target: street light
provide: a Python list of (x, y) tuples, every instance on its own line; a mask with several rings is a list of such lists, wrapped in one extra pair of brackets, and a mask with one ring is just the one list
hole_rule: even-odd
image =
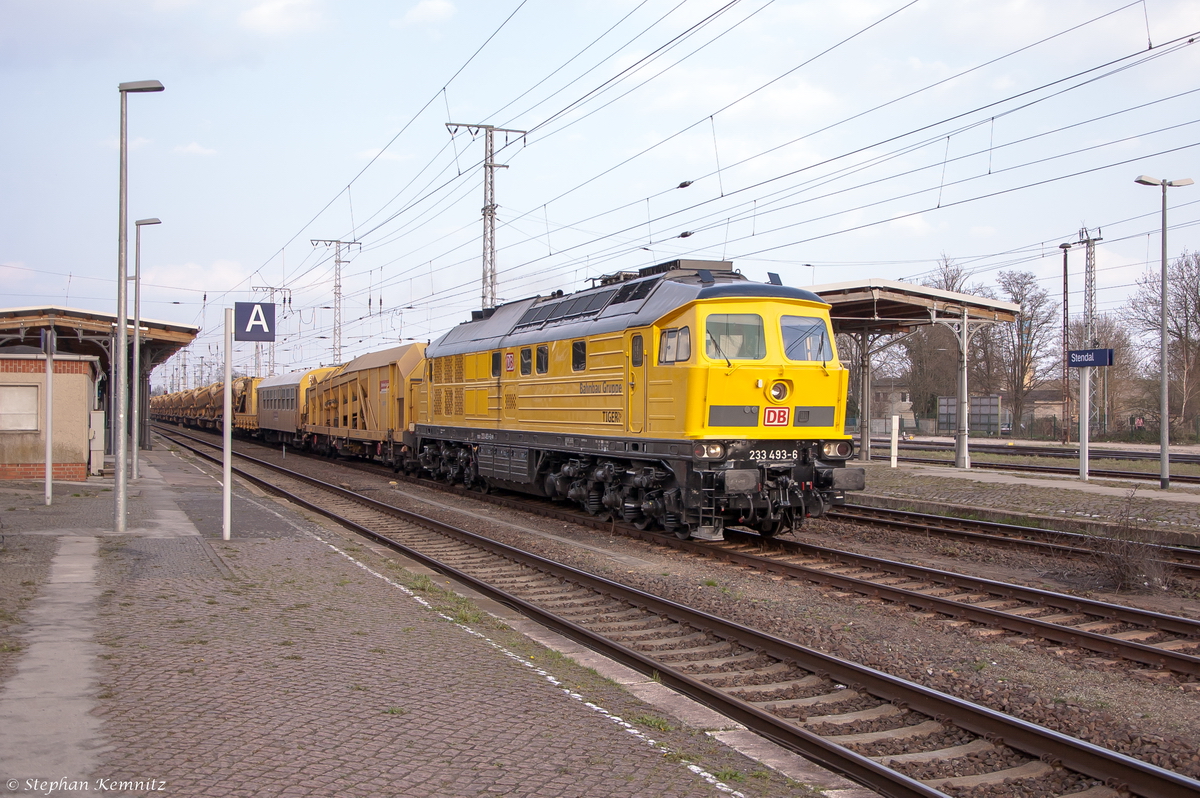
[(119, 83), (120, 105), (119, 232), (118, 243), (118, 315), (115, 345), (112, 350), (114, 415), (112, 423), (115, 465), (114, 472), (115, 513), (114, 524), (115, 532), (124, 533), (126, 529), (126, 506), (127, 482), (126, 478), (128, 378), (127, 367), (127, 210), (127, 93), (160, 92), (165, 87), (158, 81), (151, 80)]
[(143, 225), (154, 225), (162, 223), (156, 218), (136, 220), (135, 253), (135, 274), (132, 278), (135, 286), (134, 323), (132, 366), (132, 411), (131, 415), (132, 433), (132, 479), (136, 480), (140, 478), (139, 463), (139, 451), (141, 444), (140, 416), (141, 394), (140, 329), (141, 318), (140, 313), (140, 249), (141, 229)]
[(1167, 188), (1192, 185), (1194, 181), (1189, 178), (1173, 180), (1162, 180), (1144, 175), (1135, 178), (1137, 184), (1162, 187), (1161, 259), (1160, 382), (1161, 401), (1160, 417), (1160, 489), (1169, 489), (1169, 414), (1168, 391), (1168, 329), (1167, 325), (1168, 309), (1167, 224)]

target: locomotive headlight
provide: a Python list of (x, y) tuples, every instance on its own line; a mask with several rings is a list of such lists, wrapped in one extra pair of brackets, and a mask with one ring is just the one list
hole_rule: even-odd
[(850, 441), (832, 441), (824, 443), (822, 450), (825, 457), (841, 459), (848, 458), (852, 453), (853, 447)]
[(694, 445), (694, 457), (702, 459), (720, 459), (724, 457), (725, 452), (723, 443), (705, 443), (701, 442)]
[(771, 399), (777, 402), (781, 402), (786, 399), (789, 393), (789, 386), (783, 381), (772, 383), (769, 392)]

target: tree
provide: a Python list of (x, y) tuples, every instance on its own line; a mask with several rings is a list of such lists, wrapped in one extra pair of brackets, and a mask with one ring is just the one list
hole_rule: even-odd
[[(938, 396), (952, 396), (957, 394), (958, 344), (954, 332), (942, 325), (931, 325), (917, 330), (899, 344), (907, 362), (906, 377), (914, 414), (919, 417), (936, 418)], [(927, 287), (960, 293), (983, 290), (978, 287), (967, 289), (967, 275), (963, 268), (943, 254), (935, 271), (922, 283)]]
[(1023, 418), (1026, 396), (1049, 381), (1060, 362), (1055, 355), (1062, 336), (1057, 331), (1056, 319), (1059, 306), (1051, 301), (1047, 292), (1039, 286), (1033, 272), (1001, 271), (997, 280), (1005, 300), (1021, 305), (1019, 318), (1012, 323), (1004, 325), (998, 332), (999, 343), (998, 348), (1002, 363), (1000, 378), (1015, 420)]
[[(1096, 369), (1095, 381), (1097, 397), (1091, 404), (1094, 415), (1099, 419), (1106, 411), (1110, 423), (1109, 430), (1127, 428), (1129, 415), (1144, 415), (1154, 400), (1145, 395), (1139, 373), (1137, 350), (1128, 329), (1116, 315), (1101, 314), (1095, 318), (1094, 337), (1088, 341), (1082, 318), (1070, 322), (1070, 349), (1109, 348), (1114, 350), (1114, 361), (1112, 366)], [(1072, 383), (1071, 396), (1077, 397), (1082, 369), (1071, 368), (1069, 377)]]
[[(1167, 309), (1169, 399), (1171, 404), (1171, 414), (1186, 422), (1195, 418), (1200, 404), (1200, 253), (1185, 251), (1179, 258), (1168, 264), (1169, 291)], [(1161, 276), (1156, 272), (1149, 272), (1140, 277), (1126, 314), (1132, 326), (1144, 336), (1147, 358), (1143, 363), (1147, 377), (1158, 373), (1159, 363), (1161, 319)]]

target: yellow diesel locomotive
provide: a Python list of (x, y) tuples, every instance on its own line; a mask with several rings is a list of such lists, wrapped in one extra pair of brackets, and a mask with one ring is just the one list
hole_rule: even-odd
[(807, 290), (749, 281), (727, 262), (674, 261), (605, 278), (595, 287), (572, 294), (529, 298), (482, 311), (428, 346), (422, 368), (411, 374), (408, 392), (416, 406), (403, 433), (403, 460), (395, 466), (431, 472), (448, 481), (484, 489), (495, 486), (578, 503), (594, 514), (610, 514), (644, 528), (653, 523), (684, 537), (719, 539), (726, 524), (750, 526), (769, 537), (844, 501), (844, 491), (864, 488), (864, 470), (844, 467), (854, 448), (844, 429), (848, 373), (837, 358), (826, 302)]

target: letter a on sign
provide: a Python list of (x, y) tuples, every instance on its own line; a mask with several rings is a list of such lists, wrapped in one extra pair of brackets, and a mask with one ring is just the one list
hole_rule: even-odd
[(275, 303), (251, 303), (235, 302), (234, 339), (240, 341), (275, 342)]

